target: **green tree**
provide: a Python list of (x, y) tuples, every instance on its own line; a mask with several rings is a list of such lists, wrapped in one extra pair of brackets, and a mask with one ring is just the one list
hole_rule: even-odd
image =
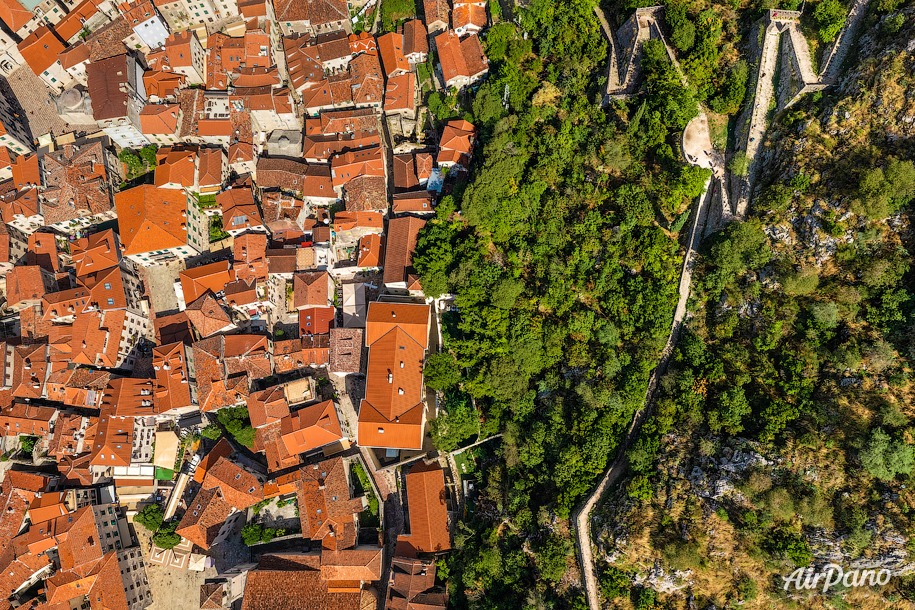
[(430, 429), (435, 446), (441, 451), (449, 452), (459, 447), (461, 443), (477, 434), (480, 428), (479, 416), (467, 395), (454, 390), (446, 393), (444, 412), (440, 412), (436, 418), (430, 422)]
[(154, 534), (152, 539), (153, 543), (163, 549), (171, 549), (178, 545), (181, 541), (181, 536), (176, 533), (179, 521), (170, 521), (162, 524), (157, 532)]
[(140, 157), (130, 150), (128, 149), (123, 149), (118, 153), (118, 158), (125, 164), (127, 171), (127, 180), (132, 179), (144, 174), (144, 164)]
[(750, 161), (745, 152), (740, 151), (740, 152), (735, 153), (729, 163), (729, 168), (736, 176), (747, 176), (749, 172)]
[(444, 391), (456, 386), (461, 381), (461, 372), (459, 367), (452, 354), (448, 352), (440, 352), (431, 354), (427, 357), (423, 369), (424, 381), (428, 387), (435, 390)]
[(148, 530), (155, 532), (162, 526), (164, 518), (164, 512), (159, 504), (150, 504), (145, 507), (134, 515), (134, 522), (139, 524)]
[(147, 145), (140, 149), (139, 154), (140, 157), (146, 165), (147, 169), (151, 169), (157, 167), (157, 159), (156, 155), (157, 151), (157, 147), (153, 145)]
[(846, 9), (840, 0), (821, 0), (817, 3), (813, 13), (813, 18), (817, 28), (817, 35), (821, 42), (827, 43), (833, 41), (841, 30), (845, 23), (846, 17)]
[(221, 428), (216, 424), (210, 424), (201, 430), (201, 436), (208, 439), (213, 440), (217, 440), (222, 437), (223, 433)]
[(899, 440), (894, 440), (880, 428), (876, 428), (872, 432), (867, 442), (860, 453), (860, 460), (866, 471), (874, 477), (881, 480), (891, 480), (898, 474), (910, 474), (915, 464), (915, 448)]
[(708, 415), (709, 427), (715, 432), (724, 431), (730, 434), (737, 434), (743, 430), (743, 420), (752, 410), (742, 387), (738, 386), (733, 386), (718, 394), (716, 399), (717, 409), (710, 411)]

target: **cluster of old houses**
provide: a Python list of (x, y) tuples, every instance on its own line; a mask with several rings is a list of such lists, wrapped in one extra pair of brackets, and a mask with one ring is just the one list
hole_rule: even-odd
[[(0, 78), (0, 338), (0, 449), (10, 458), (0, 489), (0, 530), (9, 543), (0, 554), (1, 607), (143, 609), (152, 602), (146, 564), (177, 570), (219, 566), (219, 575), (201, 587), (201, 608), (285, 609), (444, 608), (447, 595), (436, 578), (435, 555), (449, 549), (450, 471), (429, 453), (428, 420), (436, 415), (423, 383), (424, 358), (438, 347), (436, 304), (426, 299), (412, 260), (419, 234), (451, 176), (469, 166), (477, 130), (464, 119), (433, 125), (422, 106), (423, 87), (464, 88), (484, 77), (489, 66), (478, 35), (489, 22), (485, 2), (423, 0), (422, 13), (383, 35), (353, 34), (352, 23), (372, 7), (343, 0), (0, 0), (0, 74), (28, 70), (47, 91), (38, 97), (66, 132), (38, 133), (33, 109)], [(213, 558), (268, 503), (298, 507), (297, 551), (267, 549), (249, 564), (219, 565)], [(403, 476), (404, 530), (364, 525), (369, 496), (395, 494), (376, 473), (388, 467)], [(150, 503), (159, 503), (182, 541), (172, 548), (139, 546), (126, 517)], [(218, 417), (224, 408), (242, 413), (249, 446)], [(142, 148), (149, 175), (134, 175), (122, 152)], [(197, 435), (206, 425), (225, 434), (218, 442)], [(353, 472), (369, 472), (370, 489)]]

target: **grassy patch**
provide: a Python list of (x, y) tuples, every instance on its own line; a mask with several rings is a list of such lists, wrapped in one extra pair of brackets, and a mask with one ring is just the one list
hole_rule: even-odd
[(202, 210), (215, 208), (217, 206), (216, 199), (216, 194), (206, 194), (202, 195), (198, 193), (191, 193), (191, 197), (196, 201), (198, 208)]
[(379, 33), (393, 32), (400, 23), (416, 15), (416, 6), (414, 0), (382, 0), (380, 8), (380, 14)]
[(476, 470), (476, 461), (474, 448), (460, 453), (453, 456), (457, 470), (462, 477), (474, 474)]
[(727, 146), (728, 132), (728, 116), (711, 112), (707, 112), (711, 143), (717, 150), (722, 151), (726, 150)]
[(173, 470), (156, 466), (155, 469), (154, 478), (157, 480), (168, 481), (174, 479), (174, 472)]

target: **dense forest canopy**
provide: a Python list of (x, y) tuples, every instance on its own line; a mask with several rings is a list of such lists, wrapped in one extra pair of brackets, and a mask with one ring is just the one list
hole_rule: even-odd
[(470, 406), (474, 404), (482, 421), (481, 436), (505, 432), (483, 470), (482, 492), (474, 512), (459, 527), (449, 566), (457, 607), (521, 607), (537, 601), (567, 608), (585, 603), (579, 588), (558, 584), (574, 561), (566, 520), (575, 504), (592, 488), (644, 397), (647, 381), (670, 330), (682, 257), (675, 222), (682, 227), (691, 202), (701, 191), (708, 172), (683, 163), (677, 144), (684, 125), (699, 112), (695, 92), (683, 88), (662, 46), (649, 43), (644, 68), (647, 95), (608, 109), (601, 106), (607, 51), (591, 2), (536, 0), (517, 12), (519, 25), (503, 22), (493, 26), (485, 39), (492, 72), (464, 109), (458, 99), (441, 113), (462, 113), (482, 130), (480, 147), (468, 179), (438, 205), (437, 214), (420, 235), (415, 263), (427, 295), (454, 294), (454, 311), (444, 317), (446, 353), (431, 361), (432, 386), (445, 393), (447, 410), (432, 427), (440, 448), (449, 449), (477, 432)]
[[(429, 387), (442, 393), (445, 408), (431, 427), (438, 448), (448, 452), (470, 439), (504, 433), (500, 440), (479, 448), (478, 495), (456, 527), (455, 548), (441, 568), (449, 580), (454, 608), (585, 608), (569, 530), (569, 516), (612, 459), (635, 412), (643, 406), (648, 380), (670, 332), (683, 253), (681, 232), (709, 173), (684, 162), (678, 146), (682, 130), (704, 105), (719, 128), (712, 141), (722, 150), (753, 85), (747, 47), (767, 4), (667, 2), (665, 27), (689, 85), (684, 87), (661, 42), (650, 39), (643, 47), (641, 86), (636, 96), (601, 106), (608, 50), (590, 0), (534, 0), (488, 30), (484, 43), (491, 62), (490, 77), (471, 95), (433, 93), (429, 104), (437, 119), (463, 116), (482, 129), (473, 164), (422, 231), (414, 261), (428, 296), (454, 295), (453, 306), (443, 317), (444, 352), (430, 357), (425, 370)], [(907, 421), (893, 388), (907, 388), (908, 365), (899, 365), (899, 349), (911, 349), (910, 252), (886, 223), (907, 210), (915, 191), (910, 151), (878, 146), (872, 159), (844, 158), (831, 167), (797, 169), (789, 155), (746, 222), (731, 224), (704, 244), (691, 302), (692, 318), (661, 386), (661, 397), (628, 456), (630, 475), (622, 486), (624, 510), (656, 516), (657, 557), (677, 569), (706, 561), (699, 534), (683, 541), (677, 527), (703, 529), (706, 515), (695, 506), (675, 518), (659, 516), (666, 439), (686, 433), (694, 455), (713, 456), (729, 438), (746, 438), (772, 448), (798, 443), (829, 444), (825, 426), (841, 426), (850, 406), (835, 399), (843, 378), (878, 376), (881, 399), (868, 380), (850, 390), (877, 413), (844, 430), (845, 455), (878, 482), (909, 474), (915, 465)], [(748, 537), (741, 542), (778, 562), (805, 565), (813, 556), (800, 516), (819, 527), (835, 526), (861, 544), (867, 536), (860, 512), (839, 499), (840, 488), (820, 489), (794, 476), (781, 479), (770, 474), (747, 483), (746, 495), (764, 507), (752, 515), (723, 513)], [(854, 215), (849, 220), (838, 207), (825, 209), (818, 220), (829, 235), (852, 235), (825, 265), (803, 247), (783, 248), (773, 240), (773, 227), (801, 214), (798, 201), (831, 200), (835, 183), (843, 184), (842, 204)], [(631, 586), (639, 564), (601, 569), (603, 600), (649, 608), (660, 602), (655, 589)], [(845, 19), (847, 7), (823, 0), (809, 4), (801, 22), (811, 41), (832, 41)], [(827, 120), (837, 97), (818, 94), (779, 118), (790, 129), (808, 129)], [(759, 584), (743, 573), (726, 577), (733, 590), (713, 602), (752, 599)], [(900, 3), (882, 1), (877, 12), (881, 37), (898, 31)], [(623, 3), (605, 7), (618, 26), (636, 6)], [(820, 130), (809, 153), (836, 142)], [(772, 513), (788, 493), (797, 512)]]

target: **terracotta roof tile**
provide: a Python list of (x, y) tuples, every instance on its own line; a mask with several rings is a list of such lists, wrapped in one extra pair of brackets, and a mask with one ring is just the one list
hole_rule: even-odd
[(217, 489), (213, 488), (204, 488), (199, 490), (195, 497), (191, 501), (176, 530), (179, 535), (189, 540), (200, 548), (207, 550), (217, 537), (221, 528), (232, 512), (232, 507), (221, 498)]
[(153, 364), (156, 384), (154, 396), (158, 412), (164, 412), (174, 408), (186, 407), (192, 405), (190, 386), (186, 358), (187, 353), (184, 343), (173, 343), (158, 346), (153, 349)]
[(109, 229), (74, 241), (70, 243), (71, 259), (78, 277), (110, 269), (118, 265), (120, 258), (120, 246), (113, 230)]
[(364, 593), (356, 592), (331, 593), (316, 566), (303, 563), (297, 565), (289, 556), (282, 556), (275, 564), (281, 569), (265, 569), (265, 558), (259, 568), (249, 571), (241, 610), (298, 610), (305, 607), (311, 610), (363, 610), (374, 607), (374, 600), (363, 601)]
[(370, 346), (376, 341), (394, 328), (399, 328), (405, 331), (418, 343), (422, 345), (424, 349), (428, 347), (428, 339), (431, 311), (428, 305), (422, 304), (411, 304), (372, 302), (368, 307), (366, 330), (366, 345)]
[(328, 333), (331, 326), (333, 326), (336, 315), (336, 309), (332, 307), (309, 306), (299, 310), (299, 328), (301, 336), (318, 335), (323, 335)]
[(226, 284), (237, 279), (229, 261), (217, 261), (212, 263), (183, 270), (179, 274), (180, 282), (186, 303), (192, 303), (208, 292), (215, 294), (224, 290)]
[(33, 17), (32, 12), (26, 8), (16, 0), (0, 0), (0, 18), (9, 28), (14, 33), (28, 23)]
[(398, 555), (413, 556), (417, 553), (433, 553), (451, 549), (449, 529), (448, 511), (445, 496), (444, 472), (437, 463), (427, 465), (420, 462), (412, 467), (406, 477), (410, 533), (398, 536), (397, 551)]
[(266, 257), (267, 237), (264, 233), (247, 233), (235, 237), (233, 244), (233, 266), (239, 279), (248, 280), (266, 280), (268, 273)]
[[(176, 134), (179, 126), (180, 108), (179, 104), (147, 104), (140, 113), (140, 125), (142, 133), (147, 134)], [(158, 173), (158, 167), (156, 171)]]
[(381, 577), (383, 553), (383, 548), (366, 546), (351, 549), (335, 550), (324, 549), (321, 554), (321, 577), (330, 583), (344, 581), (352, 581), (369, 583), (378, 581)]
[(432, 203), (433, 199), (431, 194), (427, 191), (423, 190), (403, 192), (395, 194), (392, 198), (392, 209), (394, 213), (409, 213), (430, 214), (434, 211)]
[(359, 241), (357, 257), (357, 266), (362, 268), (369, 267), (379, 267), (383, 266), (384, 244), (384, 236), (373, 233), (362, 236)]
[(404, 54), (404, 39), (403, 34), (395, 32), (390, 32), (377, 38), (378, 49), (382, 64), (385, 76), (390, 77), (405, 72), (409, 71), (411, 67)]
[[(349, 548), (356, 545), (356, 533), (354, 528), (356, 514), (364, 510), (365, 505), (364, 498), (351, 498), (347, 462), (337, 457), (300, 468), (300, 479), (297, 485), (297, 497), (303, 536), (319, 542), (333, 535), (336, 548)], [(352, 528), (344, 540), (343, 534), (347, 524)]]
[(449, 30), (437, 36), (435, 40), (442, 71), (446, 84), (454, 79), (463, 78), (473, 79), (485, 73), (488, 69), (488, 61), (482, 49), (478, 36), (473, 34), (463, 39), (459, 38), (455, 32)]
[(58, 55), (65, 49), (66, 45), (49, 26), (42, 25), (20, 42), (18, 48), (25, 61), (36, 75), (40, 75), (58, 61)]
[(338, 417), (337, 411), (333, 401), (327, 401), (308, 406), (300, 409), (294, 413), (283, 418), (281, 424), (282, 440), (288, 453), (292, 455), (306, 453), (343, 439), (343, 435)]
[(329, 369), (333, 372), (357, 373), (361, 371), (362, 359), (362, 344), (364, 332), (362, 328), (332, 328), (330, 332), (330, 341), (331, 345)]
[(229, 459), (222, 456), (207, 470), (202, 483), (203, 490), (218, 488), (224, 501), (237, 510), (244, 510), (263, 499), (263, 484), (256, 476)]
[(457, 0), (454, 3), (452, 14), (452, 25), (455, 29), (460, 28), (466, 29), (471, 32), (477, 32), (487, 26), (488, 20), (485, 4), (481, 5), (474, 2), (464, 2)]
[(442, 587), (436, 587), (436, 565), (434, 561), (394, 557), (392, 561), (391, 572), (391, 580), (388, 589), (385, 610), (445, 610), (447, 603), (447, 595)]
[(124, 255), (130, 255), (187, 245), (186, 213), (187, 207), (186, 195), (181, 190), (163, 189), (147, 184), (119, 192), (115, 197), (115, 204), (118, 215), (120, 236), (124, 245)]
[(426, 55), (429, 51), (426, 26), (422, 20), (416, 19), (406, 21), (403, 25), (404, 46), (403, 50), (405, 55), (409, 57), (410, 55), (417, 54)]
[[(247, 398), (247, 403), (250, 420), (253, 427), (258, 428), (281, 420), (289, 415), (289, 405), (282, 387), (277, 385), (262, 391), (253, 393)], [(274, 358), (278, 358), (275, 353)]]
[(187, 319), (200, 337), (205, 338), (223, 330), (232, 323), (230, 316), (211, 293), (207, 292), (188, 305), (184, 313)]
[(389, 284), (401, 282), (405, 282), (412, 269), (412, 257), (416, 246), (418, 235), (426, 221), (412, 217), (392, 218), (388, 225), (387, 242), (385, 258), (384, 283)]
[(388, 79), (385, 91), (385, 102), (384, 106), (385, 112), (395, 112), (405, 110), (412, 112), (416, 109), (416, 77), (414, 72), (407, 72)]
[(445, 28), (448, 28), (449, 18), (449, 13), (450, 9), (448, 0), (423, 0), (425, 23), (430, 27), (437, 22), (443, 22)]
[(346, 210), (358, 212), (372, 210), (386, 210), (388, 206), (387, 197), (387, 180), (381, 176), (359, 175), (349, 180), (343, 188)]
[(163, 147), (156, 152), (157, 164), (155, 171), (155, 185), (159, 187), (171, 184), (187, 188), (196, 186), (197, 147)]
[(294, 303), (295, 308), (310, 307), (324, 307), (332, 303), (332, 296), (331, 292), (333, 284), (329, 274), (325, 271), (297, 273), (293, 277)]

